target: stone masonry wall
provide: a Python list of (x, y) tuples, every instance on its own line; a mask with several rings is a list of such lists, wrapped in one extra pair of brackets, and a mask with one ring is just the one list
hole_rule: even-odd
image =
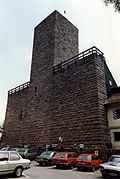
[[(34, 108), (35, 110), (35, 115), (31, 118), (31, 122), (34, 123), (34, 127), (35, 129), (33, 133), (34, 133), (35, 141), (39, 141), (39, 143), (43, 143), (44, 140), (46, 144), (47, 143), (50, 143), (51, 139), (51, 128), (52, 120), (51, 116), (53, 116), (54, 110), (54, 85), (53, 70), (53, 66), (57, 64), (62, 62), (67, 59), (74, 56), (74, 55), (78, 54), (78, 31), (76, 27), (63, 16), (56, 11), (55, 11), (43, 21), (35, 28), (35, 33), (33, 49), (33, 53), (31, 70), (30, 85), (30, 101), (33, 101), (29, 104), (30, 108)], [(38, 132), (40, 135), (40, 137), (38, 137)]]
[[(13, 143), (15, 146), (19, 143), (27, 143), (31, 145), (31, 146), (35, 146), (40, 143), (44, 141), (48, 143), (50, 140), (50, 132), (51, 124), (49, 121), (51, 120), (50, 116), (51, 116), (53, 112), (52, 107), (53, 109), (53, 82), (54, 84), (53, 77), (53, 68), (54, 64), (60, 63), (66, 59), (78, 54), (78, 31), (76, 27), (63, 16), (56, 11), (55, 11), (45, 19), (35, 28), (34, 39), (32, 60), (30, 80), (30, 84), (29, 88), (26, 93), (19, 92), (15, 94), (10, 95), (8, 98), (8, 102), (6, 115), (4, 127), (4, 134), (3, 139), (8, 143)], [(22, 122), (18, 122), (18, 113), (21, 113), (21, 110), (28, 114), (27, 115)], [(13, 125), (15, 127), (14, 132), (11, 131)], [(18, 132), (20, 137), (16, 138), (16, 133), (18, 136)], [(7, 137), (10, 134), (11, 139)], [(6, 132), (9, 131), (9, 134)], [(19, 132), (16, 131), (19, 130)]]
[(29, 117), (30, 112), (27, 107), (27, 106), (29, 102), (29, 89), (27, 88), (23, 90), (22, 90), (11, 95), (8, 95), (8, 102), (7, 104), (6, 113), (4, 125), (4, 130), (2, 138), (3, 143), (7, 144), (5, 145), (18, 146), (20, 145), (24, 142), (22, 141), (26, 141), (26, 138), (29, 138), (28, 130), (30, 132), (32, 125), (29, 121)]
[(58, 139), (59, 135), (62, 137), (65, 145), (71, 146), (75, 143), (79, 145), (80, 143), (84, 144), (88, 148), (101, 148), (105, 147), (107, 142), (110, 141), (109, 135), (109, 131), (107, 125), (107, 121), (106, 112), (104, 106), (104, 104), (107, 98), (106, 88), (105, 83), (104, 64), (104, 60), (100, 57), (95, 58), (92, 56), (87, 57), (81, 60), (76, 64), (67, 65), (63, 67), (60, 71), (56, 72), (54, 79), (54, 106), (55, 112), (53, 117), (54, 121), (53, 122), (53, 126), (51, 127), (51, 131), (52, 135), (56, 134)]
[(55, 66), (70, 58), (78, 53), (78, 30), (65, 18), (56, 11), (55, 11), (43, 21), (35, 28), (32, 63), (31, 70), (30, 83), (29, 88), (20, 91), (8, 96), (8, 101), (4, 126), (4, 131), (2, 139), (4, 143), (16, 146), (28, 144), (35, 149), (39, 145), (54, 143), (58, 143), (59, 136), (63, 138), (63, 144), (67, 147), (72, 147), (74, 143), (80, 144), (80, 143), (84, 144), (86, 148), (105, 148), (108, 141), (110, 141), (105, 108), (104, 109), (104, 104), (107, 98), (107, 91), (105, 81), (104, 60), (103, 56), (92, 54), (82, 58), (76, 62), (69, 63), (55, 70)]
[[(68, 147), (72, 147), (74, 143), (78, 144), (83, 143), (86, 148), (97, 148), (99, 149), (105, 147), (107, 142), (110, 140), (108, 131), (106, 114), (104, 106), (104, 102), (106, 101), (106, 88), (104, 78), (104, 60), (100, 57), (94, 58), (93, 56), (89, 56), (84, 59), (80, 60), (77, 64), (73, 63), (73, 64), (64, 66), (62, 70), (56, 71), (53, 75), (54, 83), (52, 89), (54, 93), (51, 99), (52, 99), (51, 105), (49, 106), (48, 111), (41, 110), (41, 102), (40, 104), (41, 96), (38, 94), (34, 95), (33, 101), (31, 100), (30, 93), (30, 89), (26, 89), (26, 91), (22, 91), (12, 95), (9, 97), (7, 110), (6, 115), (7, 119), (5, 123), (5, 127), (7, 130), (5, 134), (6, 143), (13, 145), (23, 145), (27, 144), (35, 148), (41, 144), (57, 143), (60, 135), (63, 139), (64, 146)], [(23, 112), (23, 117), (20, 118), (21, 109)]]

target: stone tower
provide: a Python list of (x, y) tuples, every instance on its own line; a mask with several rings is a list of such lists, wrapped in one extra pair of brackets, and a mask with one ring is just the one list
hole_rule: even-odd
[[(74, 144), (84, 144), (86, 149), (106, 149), (107, 142), (110, 142), (110, 138), (105, 107), (104, 104), (112, 87), (117, 86), (107, 66), (102, 52), (95, 47), (89, 49), (82, 53), (78, 54), (78, 31), (76, 27), (57, 11), (55, 11), (35, 27), (32, 59), (30, 81), (13, 89), (8, 92), (8, 101), (4, 126), (4, 131), (2, 139), (4, 143), (16, 146), (21, 145), (29, 145), (34, 148), (42, 144), (58, 143), (59, 137), (62, 137), (64, 146), (67, 147), (72, 148)], [(112, 83), (109, 86), (109, 79)]]

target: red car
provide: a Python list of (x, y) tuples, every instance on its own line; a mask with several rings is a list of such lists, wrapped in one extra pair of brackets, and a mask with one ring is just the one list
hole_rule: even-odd
[(77, 154), (74, 152), (59, 152), (57, 153), (56, 153), (54, 157), (52, 159), (52, 164), (56, 165), (57, 168), (63, 167), (67, 167), (72, 168), (75, 166), (75, 161), (77, 157)]
[(77, 166), (77, 170), (83, 169), (87, 169), (85, 168), (91, 169), (94, 173), (95, 169), (97, 169), (102, 162), (103, 164), (103, 160), (99, 159), (97, 155), (93, 154), (80, 154), (77, 158), (75, 162), (76, 168)]

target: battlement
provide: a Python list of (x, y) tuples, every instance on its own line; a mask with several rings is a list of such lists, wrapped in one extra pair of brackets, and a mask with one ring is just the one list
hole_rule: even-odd
[(85, 58), (86, 57), (87, 57), (94, 54), (97, 56), (95, 57), (99, 56), (103, 57), (104, 56), (103, 52), (102, 52), (96, 47), (94, 46), (88, 49), (73, 57), (69, 59), (64, 61), (65, 62), (60, 63), (57, 65), (53, 67), (53, 71), (55, 72), (61, 70), (62, 68), (63, 67), (70, 64), (74, 63), (77, 64), (77, 60), (78, 61)]
[(27, 82), (14, 88), (8, 91), (8, 95), (10, 95), (17, 92), (25, 89), (29, 87), (30, 82)]

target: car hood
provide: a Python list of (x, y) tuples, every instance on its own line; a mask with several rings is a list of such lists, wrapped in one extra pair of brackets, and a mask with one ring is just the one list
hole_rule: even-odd
[(103, 167), (104, 167), (104, 169), (116, 170), (120, 171), (120, 163), (112, 162), (106, 162), (102, 164), (99, 165)]

